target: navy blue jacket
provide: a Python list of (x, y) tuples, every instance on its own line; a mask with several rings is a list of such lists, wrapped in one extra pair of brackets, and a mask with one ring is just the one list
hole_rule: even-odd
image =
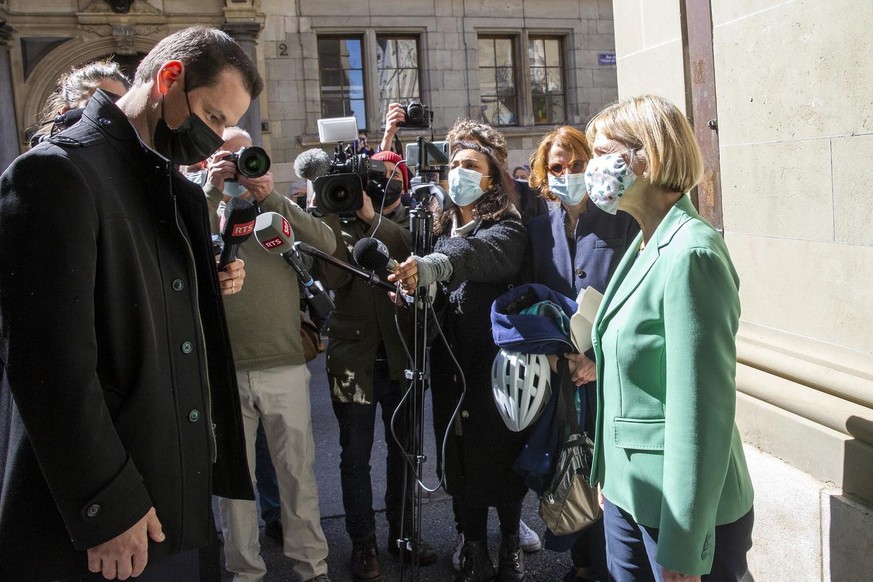
[[(589, 200), (586, 212), (580, 214), (576, 227), (575, 254), (565, 233), (566, 210), (561, 206), (551, 209), (549, 213), (532, 219), (528, 224), (529, 242), (520, 282), (543, 284), (575, 301), (580, 290), (591, 286), (603, 293), (610, 277), (639, 231), (637, 222), (627, 213), (621, 212), (613, 216), (601, 210)], [(552, 472), (559, 445), (559, 434), (564, 430), (553, 422), (559, 391), (555, 391), (540, 419), (534, 426), (519, 458), (515, 464), (515, 469), (525, 475), (528, 486), (539, 494), (542, 489)], [(585, 402), (581, 400), (580, 421), (584, 422)]]
[(572, 253), (564, 225), (566, 211), (563, 206), (551, 209), (548, 214), (535, 217), (528, 224), (529, 241), (522, 282), (543, 284), (574, 300), (581, 290), (591, 286), (603, 293), (610, 277), (639, 230), (636, 222), (628, 213), (620, 212), (613, 216), (601, 210), (589, 200), (586, 212), (580, 214), (575, 231), (576, 237), (575, 254)]

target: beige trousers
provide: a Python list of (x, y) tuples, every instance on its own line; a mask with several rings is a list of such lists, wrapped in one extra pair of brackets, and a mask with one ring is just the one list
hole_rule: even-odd
[[(276, 471), (279, 488), (285, 555), (296, 561), (294, 571), (304, 581), (327, 572), (327, 542), (321, 527), (317, 486), (313, 470), (314, 450), (309, 392), (310, 373), (305, 365), (279, 367), (237, 374), (250, 472), (254, 484), (255, 441), (259, 418), (263, 423), (271, 456)], [(266, 566), (260, 555), (258, 509), (255, 501), (220, 499), (219, 504), (227, 570), (234, 574), (234, 582), (261, 582), (266, 572)]]

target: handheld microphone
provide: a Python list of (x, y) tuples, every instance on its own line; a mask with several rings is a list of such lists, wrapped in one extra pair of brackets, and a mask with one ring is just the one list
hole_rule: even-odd
[(312, 181), (322, 176), (326, 175), (330, 172), (331, 164), (330, 156), (322, 150), (317, 148), (313, 148), (302, 153), (294, 160), (294, 168), (296, 175), (300, 178)]
[(294, 243), (294, 247), (301, 252), (319, 259), (362, 279), (367, 282), (370, 286), (376, 287), (377, 286), (390, 291), (395, 291), (396, 289), (394, 285), (382, 280), (373, 272), (356, 267), (348, 263), (342, 261), (330, 255), (303, 242), (299, 241)]
[(385, 269), (392, 272), (396, 270), (399, 265), (397, 261), (391, 258), (387, 246), (381, 241), (373, 237), (364, 237), (357, 241), (354, 246), (352, 253), (353, 257), (358, 264), (366, 269), (374, 271)]
[(289, 223), (282, 215), (275, 212), (268, 212), (258, 215), (254, 228), (255, 235), (260, 245), (266, 250), (271, 253), (280, 255), (294, 270), (303, 286), (304, 297), (318, 319), (324, 319), (334, 308), (334, 303), (321, 284), (310, 275), (303, 264), (300, 256), (295, 247), (293, 232)]
[(238, 197), (230, 200), (226, 205), (220, 231), (220, 235), (224, 245), (219, 259), (218, 270), (223, 270), (227, 264), (235, 260), (240, 245), (250, 237), (255, 227), (256, 209), (254, 205), (246, 199)]

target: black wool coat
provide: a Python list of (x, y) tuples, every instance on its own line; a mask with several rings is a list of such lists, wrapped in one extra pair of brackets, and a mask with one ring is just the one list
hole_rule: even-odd
[[(447, 490), (450, 494), (462, 497), (467, 504), (494, 506), (521, 499), (527, 491), (521, 476), (513, 471), (512, 466), (522, 447), (527, 432), (515, 433), (508, 429), (497, 411), (491, 387), (491, 366), (498, 349), (493, 342), (490, 319), (490, 304), (516, 281), (525, 255), (528, 235), (519, 218), (508, 217), (496, 222), (483, 222), (464, 238), (439, 237), (435, 242), (434, 251), (448, 255), (454, 268), (451, 279), (443, 288), (448, 300), (441, 326), (454, 356), (460, 365), (466, 385), (466, 394), (457, 420), (451, 427), (442, 465), (445, 469)], [(431, 378), (434, 419), (438, 451), (462, 389), (462, 378), (442, 340), (436, 338), (431, 353)]]
[(210, 240), (207, 207), (201, 190), (183, 178), (167, 160), (145, 147), (125, 116), (104, 93), (97, 92), (78, 124), (18, 158), (0, 178), (0, 533), (0, 581), (49, 580), (87, 573), (86, 550), (125, 532), (154, 505), (167, 540), (149, 544), (149, 560), (208, 544), (215, 531), (211, 515), (211, 494), (252, 499), (235, 376)]

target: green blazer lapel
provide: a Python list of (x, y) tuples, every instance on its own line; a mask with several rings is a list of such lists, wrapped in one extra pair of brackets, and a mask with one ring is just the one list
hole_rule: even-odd
[(598, 329), (602, 329), (611, 317), (640, 285), (650, 271), (661, 254), (661, 250), (668, 245), (680, 227), (697, 214), (688, 196), (684, 194), (668, 212), (656, 230), (650, 242), (635, 260), (632, 254), (634, 249), (638, 248), (642, 238), (642, 232), (637, 236), (615, 273), (601, 304), (601, 312), (597, 315)]

